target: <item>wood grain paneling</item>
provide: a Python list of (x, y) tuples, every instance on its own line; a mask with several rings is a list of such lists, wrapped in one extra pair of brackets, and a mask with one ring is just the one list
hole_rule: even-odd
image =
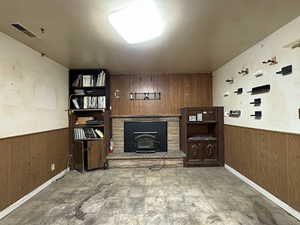
[(235, 126), (225, 125), (225, 162), (230, 166), (280, 199), (295, 208), (300, 211), (300, 135), (294, 134), (256, 129)]
[[(179, 109), (183, 107), (189, 107), (212, 106), (212, 87), (211, 74), (146, 74), (138, 75), (134, 74), (130, 75), (119, 75), (115, 74), (111, 76), (111, 91), (112, 111), (112, 115), (144, 115), (167, 114), (178, 114), (180, 113)], [(140, 100), (129, 100), (129, 92), (136, 92), (140, 93), (149, 92), (161, 92), (161, 100), (146, 101)], [(118, 93), (119, 98), (115, 96), (116, 90)]]
[[(62, 129), (8, 138), (0, 139), (0, 151), (1, 155), (0, 160), (0, 211), (24, 196), (66, 168), (67, 168), (68, 152), (68, 128)], [(51, 163), (55, 163), (55, 170), (51, 172)]]
[(289, 134), (287, 138), (288, 147), (287, 162), (288, 165), (287, 170), (287, 175), (288, 197), (290, 204), (294, 206), (296, 209), (300, 210), (300, 135)]

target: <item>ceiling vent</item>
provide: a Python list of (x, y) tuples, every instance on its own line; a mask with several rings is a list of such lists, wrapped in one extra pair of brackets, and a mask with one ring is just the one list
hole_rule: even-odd
[(36, 38), (37, 36), (22, 25), (17, 23), (11, 24), (13, 27), (22, 32), (28, 36), (32, 38)]

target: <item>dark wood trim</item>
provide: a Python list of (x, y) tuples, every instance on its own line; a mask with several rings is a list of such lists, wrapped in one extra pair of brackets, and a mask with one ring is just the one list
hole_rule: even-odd
[(20, 137), (24, 137), (32, 135), (41, 134), (49, 132), (53, 132), (66, 129), (69, 129), (69, 127), (65, 127), (63, 128), (53, 129), (51, 130), (36, 132), (25, 134), (13, 136), (8, 137), (0, 138), (0, 140), (4, 140)]

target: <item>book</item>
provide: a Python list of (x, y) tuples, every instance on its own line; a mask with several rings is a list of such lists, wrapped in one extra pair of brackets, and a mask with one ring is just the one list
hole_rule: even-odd
[(77, 98), (73, 98), (75, 99), (72, 99), (72, 101), (76, 109), (80, 109), (80, 107), (78, 103)]
[(81, 86), (82, 76), (83, 75), (78, 75), (78, 76), (74, 82), (72, 84), (73, 87), (80, 87)]
[(91, 83), (90, 79), (90, 75), (85, 75), (81, 76), (83, 77), (83, 87), (90, 87), (90, 81)]
[(104, 136), (102, 132), (98, 129), (95, 129), (96, 134), (101, 138), (104, 138)]

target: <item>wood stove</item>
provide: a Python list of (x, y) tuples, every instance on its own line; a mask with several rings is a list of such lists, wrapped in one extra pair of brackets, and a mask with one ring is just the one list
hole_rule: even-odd
[(142, 121), (124, 121), (124, 152), (148, 153), (161, 152), (167, 152), (167, 121), (162, 121), (156, 122), (150, 121), (140, 122)]

